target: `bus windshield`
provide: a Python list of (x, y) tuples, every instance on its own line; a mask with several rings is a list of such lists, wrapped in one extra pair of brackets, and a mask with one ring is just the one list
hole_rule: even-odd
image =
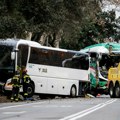
[(5, 45), (1, 44), (0, 47), (0, 85), (2, 81), (3, 84), (4, 82), (5, 84), (6, 80), (12, 77), (14, 73), (14, 67), (15, 63), (14, 65), (15, 61), (11, 60), (11, 51), (13, 50), (13, 46)]
[(0, 69), (4, 69), (11, 68), (13, 65), (13, 61), (11, 59), (11, 52), (13, 47), (12, 46), (0, 45)]

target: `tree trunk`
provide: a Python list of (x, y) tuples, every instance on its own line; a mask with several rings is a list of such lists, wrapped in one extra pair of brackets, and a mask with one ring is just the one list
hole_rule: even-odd
[(32, 36), (32, 32), (28, 32), (27, 30), (26, 34), (27, 34), (26, 36), (26, 40), (31, 40)]
[[(43, 32), (43, 34), (41, 35), (40, 40), (38, 41), (41, 45), (44, 45), (46, 41), (46, 38), (47, 38), (47, 33), (46, 32)], [(49, 44), (47, 43), (47, 44)], [(47, 41), (48, 42), (48, 41)]]
[(63, 32), (63, 30), (59, 30), (56, 34), (54, 43), (54, 47), (59, 48), (59, 43), (60, 43)]

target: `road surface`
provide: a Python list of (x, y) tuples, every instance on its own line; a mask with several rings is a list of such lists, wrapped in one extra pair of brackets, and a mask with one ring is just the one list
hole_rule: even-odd
[(30, 101), (31, 102), (5, 103), (1, 103), (0, 106), (0, 120), (119, 120), (120, 118), (120, 99), (112, 99), (108, 97), (100, 97), (96, 98), (70, 98), (60, 99), (62, 98), (54, 99), (40, 100), (32, 102)]

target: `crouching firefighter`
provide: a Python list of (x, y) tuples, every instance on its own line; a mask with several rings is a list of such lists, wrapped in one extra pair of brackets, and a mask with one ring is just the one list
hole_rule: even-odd
[(20, 84), (20, 77), (19, 73), (16, 73), (11, 80), (12, 85), (12, 89), (11, 102), (14, 100), (17, 102), (19, 100), (18, 96), (19, 94), (19, 90), (21, 85)]
[(29, 96), (28, 95), (28, 89), (31, 79), (29, 75), (27, 74), (27, 70), (25, 68), (22, 73), (22, 77), (23, 89), (23, 95), (25, 100), (27, 100)]

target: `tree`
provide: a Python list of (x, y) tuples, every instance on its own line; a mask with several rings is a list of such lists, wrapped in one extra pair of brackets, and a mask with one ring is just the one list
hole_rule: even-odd
[(113, 11), (105, 12), (101, 12), (96, 15), (96, 19), (93, 20), (88, 22), (88, 24), (87, 24), (80, 30), (79, 45), (80, 48), (96, 43), (105, 42), (110, 42), (114, 41), (118, 42), (120, 38), (120, 18), (116, 19), (115, 15), (115, 11), (111, 10)]
[(84, 0), (80, 1), (76, 0), (72, 1), (73, 0), (68, 0), (65, 2), (66, 8), (68, 12), (66, 12), (68, 17), (67, 21), (66, 21), (64, 26), (66, 27), (63, 28), (64, 34), (63, 38), (62, 36), (62, 40), (60, 46), (60, 47), (70, 49), (74, 49), (78, 50), (80, 49), (79, 44), (79, 37), (80, 31), (84, 26), (88, 26), (86, 24), (88, 23), (89, 19), (95, 19), (95, 17), (96, 13), (101, 11), (101, 9), (99, 5), (99, 0), (98, 1), (94, 0), (92, 2), (90, 1)]
[[(0, 9), (0, 24), (0, 30), (1, 32), (0, 37), (5, 38), (5, 37), (9, 37), (26, 38), (26, 34), (32, 33), (29, 35), (32, 35), (31, 39), (35, 41), (40, 42), (44, 45), (49, 45), (55, 47), (59, 47), (59, 41), (61, 47), (69, 49), (78, 49), (80, 48), (75, 48), (76, 44), (78, 44), (79, 32), (89, 19), (94, 19), (97, 12), (100, 11), (99, 0), (94, 0), (90, 1), (86, 0), (21, 0), (17, 1), (13, 0), (5, 0), (1, 1), (1, 3), (2, 7)], [(66, 41), (64, 43), (68, 44), (69, 45), (62, 44), (62, 41)]]
[(25, 33), (27, 23), (24, 18), (22, 15), (21, 17), (21, 15), (17, 9), (18, 7), (18, 2), (14, 0), (2, 0), (4, 1), (0, 1), (1, 6), (0, 9), (0, 38), (6, 38), (11, 37), (11, 38), (15, 37), (22, 38), (20, 37), (25, 35)]

